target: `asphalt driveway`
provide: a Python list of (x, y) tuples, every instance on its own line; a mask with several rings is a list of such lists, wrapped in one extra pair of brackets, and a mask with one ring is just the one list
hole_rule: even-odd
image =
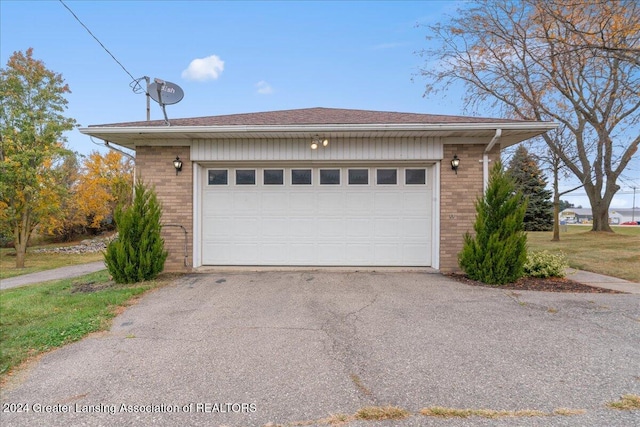
[[(640, 425), (640, 411), (618, 411), (605, 406), (625, 394), (640, 395), (640, 295), (574, 294), (508, 291), (464, 285), (434, 273), (364, 272), (288, 272), (213, 273), (186, 276), (166, 287), (150, 293), (115, 319), (112, 329), (49, 354), (2, 391), (2, 426), (147, 425), (240, 426), (289, 425), (308, 420), (320, 420), (334, 414), (351, 414), (366, 406), (397, 405), (415, 414), (402, 421), (356, 421), (349, 425), (396, 426), (529, 426)], [(505, 418), (439, 419), (417, 415), (421, 408), (434, 406), (470, 409), (520, 410), (531, 409), (549, 413), (559, 408), (581, 410), (582, 414)]]

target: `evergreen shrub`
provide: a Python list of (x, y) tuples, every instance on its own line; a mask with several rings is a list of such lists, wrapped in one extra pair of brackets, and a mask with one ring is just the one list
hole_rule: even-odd
[(467, 232), (464, 236), (464, 246), (458, 257), (460, 266), (471, 279), (494, 285), (501, 285), (513, 282), (522, 277), (524, 264), (526, 260), (526, 236), (524, 229), (523, 220), (527, 206), (527, 201), (520, 192), (516, 192), (513, 180), (504, 172), (502, 164), (498, 160), (491, 171), (486, 193), (476, 201), (475, 205), (477, 214), (474, 226), (475, 236)]
[(135, 192), (133, 204), (125, 209), (118, 208), (114, 216), (119, 237), (108, 244), (105, 254), (105, 263), (109, 272), (116, 283), (134, 283), (154, 279), (164, 268), (164, 264), (168, 254), (164, 249), (164, 242), (161, 236), (161, 206), (153, 189), (147, 189), (142, 182), (138, 181), (135, 186)]

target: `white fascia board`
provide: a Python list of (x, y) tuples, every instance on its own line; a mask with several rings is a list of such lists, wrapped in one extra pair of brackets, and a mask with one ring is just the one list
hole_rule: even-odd
[(340, 124), (318, 125), (255, 125), (251, 126), (243, 125), (221, 126), (177, 126), (155, 127), (139, 126), (141, 127), (109, 126), (101, 127), (99, 126), (80, 128), (81, 133), (89, 135), (97, 133), (106, 134), (161, 134), (165, 135), (191, 133), (244, 133), (301, 132), (317, 132), (382, 131), (442, 131), (446, 132), (457, 131), (492, 130), (499, 128), (506, 130), (526, 130), (543, 132), (557, 128), (558, 124), (549, 122), (517, 122), (513, 123), (466, 123), (444, 124), (417, 124), (413, 123), (401, 124)]

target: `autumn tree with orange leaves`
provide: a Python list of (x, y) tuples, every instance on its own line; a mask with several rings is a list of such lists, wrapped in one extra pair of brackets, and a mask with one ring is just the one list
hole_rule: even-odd
[(75, 121), (62, 115), (68, 104), (64, 94), (71, 93), (61, 75), (47, 69), (42, 61), (33, 58), (33, 50), (29, 49), (25, 52), (16, 52), (9, 58), (6, 68), (0, 69), (0, 219), (3, 227), (11, 230), (16, 252), (16, 268), (24, 267), (27, 246), (32, 233), (43, 219), (53, 217), (58, 213), (64, 190), (61, 186), (56, 167), (68, 152), (65, 148), (63, 133), (74, 128)]
[(92, 228), (100, 228), (104, 220), (112, 220), (117, 207), (125, 207), (131, 203), (133, 187), (133, 161), (119, 153), (115, 151), (110, 151), (104, 154), (94, 151), (85, 160), (75, 188), (75, 205), (85, 220), (85, 226)]
[[(425, 96), (444, 90), (452, 83), (461, 82), (466, 86), (466, 101), (470, 108), (495, 108), (505, 115), (519, 119), (558, 122), (567, 133), (562, 139), (550, 134), (543, 135), (546, 145), (584, 186), (593, 212), (593, 231), (612, 231), (608, 222), (608, 210), (613, 197), (620, 188), (617, 182), (638, 150), (640, 138), (640, 3), (634, 0), (491, 0), (466, 4), (445, 22), (428, 26), (428, 38), (437, 44), (421, 53), (427, 60), (421, 73), (427, 80)], [(569, 139), (570, 144), (557, 143)]]

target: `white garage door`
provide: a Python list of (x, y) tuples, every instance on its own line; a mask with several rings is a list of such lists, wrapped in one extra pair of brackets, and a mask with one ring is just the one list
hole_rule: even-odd
[(393, 266), (430, 266), (432, 258), (432, 188), (430, 168), (426, 166), (396, 167), (368, 167), (364, 166), (334, 167), (275, 167), (225, 167), (218, 166), (205, 169), (202, 186), (202, 265)]

